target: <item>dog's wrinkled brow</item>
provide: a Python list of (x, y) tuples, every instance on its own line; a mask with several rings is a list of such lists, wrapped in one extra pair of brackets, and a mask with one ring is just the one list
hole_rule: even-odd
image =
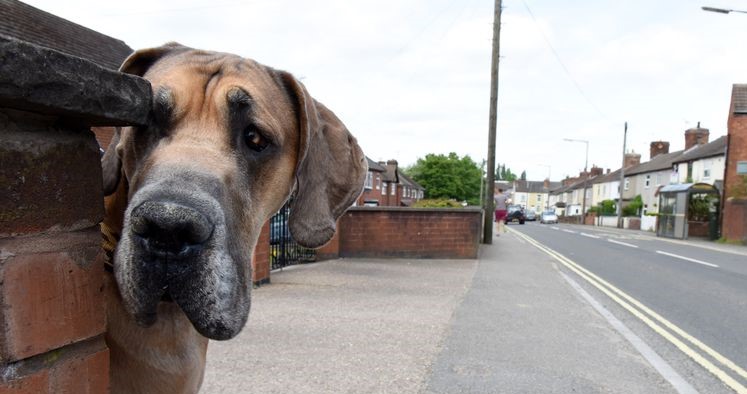
[(241, 121), (251, 117), (254, 101), (250, 94), (240, 87), (232, 87), (227, 94), (227, 100), (229, 105), (231, 118), (235, 121)]
[(245, 106), (251, 106), (253, 101), (251, 96), (244, 90), (238, 87), (233, 87), (235, 88), (230, 89), (227, 94), (227, 98), (230, 104), (238, 107)]

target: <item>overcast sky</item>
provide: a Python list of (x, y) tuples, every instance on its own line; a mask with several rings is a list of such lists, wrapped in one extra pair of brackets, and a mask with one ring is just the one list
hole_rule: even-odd
[[(313, 0), (136, 0), (103, 2), (99, 0), (25, 0), (29, 4), (121, 40), (136, 49), (176, 41), (189, 46), (235, 53), (293, 73), (305, 83), (311, 94), (334, 110), (358, 139), (366, 154), (374, 160), (396, 159), (406, 166), (429, 153), (454, 153), (471, 156), (478, 163), (487, 157), (489, 93), (493, 0)], [(628, 147), (648, 159), (649, 142), (657, 140), (670, 141), (672, 151), (684, 148), (684, 131), (699, 122), (711, 131), (711, 140), (725, 134), (731, 88), (733, 83), (747, 83), (747, 14), (717, 14), (700, 10), (703, 5), (747, 10), (746, 0), (593, 1), (503, 0), (497, 146), (497, 162), (506, 164), (517, 174), (526, 169), (529, 179), (542, 180), (551, 172), (553, 181), (576, 173), (584, 167), (584, 143), (563, 142), (563, 138), (589, 140), (589, 164), (616, 170), (621, 162), (624, 121), (629, 121)]]

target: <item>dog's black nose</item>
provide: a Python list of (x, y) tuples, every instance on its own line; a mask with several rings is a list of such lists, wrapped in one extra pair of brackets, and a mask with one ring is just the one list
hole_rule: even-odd
[(191, 250), (207, 241), (213, 232), (214, 225), (207, 217), (195, 209), (182, 205), (170, 202), (148, 201), (133, 209), (130, 219), (131, 231), (143, 239), (146, 248), (152, 253), (159, 255), (165, 255), (173, 257), (180, 257), (188, 254)]

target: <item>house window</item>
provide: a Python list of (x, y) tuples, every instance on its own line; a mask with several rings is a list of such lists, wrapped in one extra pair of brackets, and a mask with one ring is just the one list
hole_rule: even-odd
[(709, 179), (711, 174), (711, 170), (709, 169), (704, 169), (703, 174), (703, 178), (705, 179)]
[(396, 195), (396, 184), (394, 183), (392, 184), (391, 185), (390, 193), (392, 196)]
[(736, 167), (736, 171), (737, 175), (747, 175), (747, 161), (738, 161)]
[(378, 175), (376, 177), (376, 188), (377, 190), (381, 189), (381, 177), (382, 176)]
[(423, 191), (420, 191), (419, 193), (419, 197), (421, 200), (424, 196), (424, 195)]
[(656, 175), (656, 186), (662, 185), (661, 184), (661, 179), (660, 181), (661, 175), (662, 174), (658, 173)]
[(373, 175), (371, 172), (367, 172), (365, 181), (364, 186), (364, 188), (368, 189), (372, 189), (373, 181)]
[(629, 190), (629, 178), (626, 178), (624, 182), (624, 190)]
[(649, 188), (651, 179), (651, 175), (650, 174), (645, 176), (645, 182), (644, 184), (645, 188)]
[(387, 183), (383, 183), (382, 188), (382, 195), (386, 195), (387, 191), (387, 185), (388, 185)]

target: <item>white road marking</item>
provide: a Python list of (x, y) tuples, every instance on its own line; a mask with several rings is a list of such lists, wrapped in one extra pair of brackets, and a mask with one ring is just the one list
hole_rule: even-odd
[(560, 228), (558, 227), (552, 226), (554, 227), (550, 227), (555, 230), (560, 230)]
[(565, 229), (561, 230), (568, 233), (570, 233), (575, 234), (576, 232), (571, 230)]
[(601, 237), (594, 235), (586, 233), (582, 233), (584, 232), (580, 233), (580, 235), (591, 238), (598, 239)]
[(668, 363), (660, 356), (645, 342), (640, 337), (635, 334), (624, 324), (580, 286), (576, 281), (561, 271), (561, 275), (571, 286), (575, 290), (601, 315), (611, 324), (614, 329), (630, 342), (633, 347), (676, 389), (678, 393), (685, 394), (685, 393), (696, 394), (699, 392), (691, 385)]
[(704, 265), (715, 268), (718, 268), (719, 266), (715, 264), (710, 263), (695, 259), (682, 256), (670, 253), (657, 250), (656, 253), (688, 261)]
[(608, 239), (608, 241), (613, 243), (625, 246), (634, 248), (638, 248), (638, 246), (636, 245), (631, 244), (619, 241), (614, 240), (612, 239)]

